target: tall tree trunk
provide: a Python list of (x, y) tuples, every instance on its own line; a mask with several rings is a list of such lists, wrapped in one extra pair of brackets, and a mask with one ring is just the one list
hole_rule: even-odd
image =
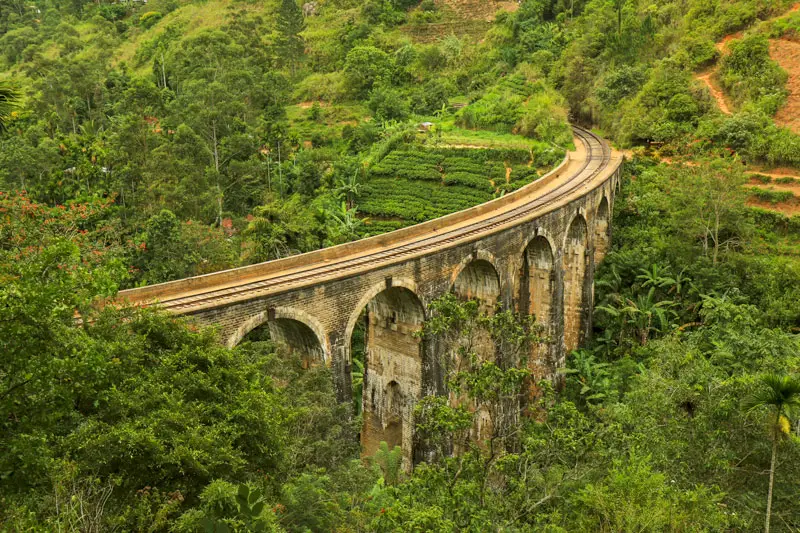
[(166, 88), (167, 86), (165, 71), (165, 59), (163, 51), (161, 53), (161, 63), (162, 79), (163, 87)]
[(217, 222), (221, 227), (223, 214), (223, 206), (222, 202), (223, 194), (219, 179), (220, 181), (219, 164), (219, 155), (217, 134), (216, 121), (214, 121), (212, 130), (213, 140), (213, 155), (215, 167), (216, 185), (218, 193), (218, 213)]
[(769, 480), (768, 497), (765, 524), (765, 533), (769, 533), (770, 529), (771, 512), (774, 478), (779, 433), (779, 426), (781, 413), (781, 409), (778, 409), (773, 430), (773, 440)]

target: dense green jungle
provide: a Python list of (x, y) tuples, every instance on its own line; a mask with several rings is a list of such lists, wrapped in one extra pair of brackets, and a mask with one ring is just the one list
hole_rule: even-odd
[[(800, 135), (777, 117), (791, 107), (793, 75), (770, 56), (774, 42), (800, 43), (800, 13), (794, 0), (316, 0), (0, 0), (0, 530), (13, 532), (442, 531), (796, 531), (800, 529), (800, 225), (792, 187), (800, 175)], [(360, 405), (337, 404), (330, 368), (307, 365), (257, 332), (233, 349), (222, 348), (216, 332), (154, 310), (97, 305), (117, 291), (284, 257), (398, 229), (496, 198), (534, 181), (560, 162), (573, 143), (569, 122), (593, 128), (627, 153), (621, 191), (614, 202), (612, 246), (596, 273), (593, 335), (552, 379), (541, 381), (525, 413), (482, 442), (467, 438), (477, 407), (496, 410), (529, 394), (531, 375), (503, 359), (539, 340), (533, 319), (446, 297), (431, 305), (423, 335), (447, 340), (448, 354), (473, 362), (448, 376), (448, 385), (474, 408), (427, 396), (415, 407), (416, 434), (434, 452), (431, 461), (404, 468), (399, 448), (382, 447), (373, 457), (359, 457)], [(496, 360), (477, 361), (470, 339), (489, 336), (498, 347)], [(362, 397), (356, 365), (352, 395)], [(713, 71), (713, 86), (699, 77)]]

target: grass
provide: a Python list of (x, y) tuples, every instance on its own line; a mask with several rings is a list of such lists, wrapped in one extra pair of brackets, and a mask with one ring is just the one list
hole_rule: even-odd
[(429, 138), (428, 145), (472, 146), (478, 148), (504, 149), (505, 148), (530, 150), (534, 144), (532, 140), (518, 135), (481, 130), (472, 130), (460, 128), (454, 125), (452, 118), (441, 122), (433, 121), (441, 130), (441, 137), (433, 133)]
[(311, 109), (299, 104), (290, 105), (285, 108), (288, 120), (292, 123), (293, 129), (300, 134), (301, 139), (306, 140), (316, 137), (341, 137), (342, 129), (347, 125), (354, 126), (362, 122), (368, 114), (368, 110), (362, 105), (354, 103), (338, 104), (322, 107), (320, 111), (320, 117), (317, 121), (310, 118)]

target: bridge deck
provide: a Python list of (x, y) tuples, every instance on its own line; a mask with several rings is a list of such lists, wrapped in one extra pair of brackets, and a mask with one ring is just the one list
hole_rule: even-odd
[(574, 131), (576, 150), (570, 153), (558, 168), (526, 187), (493, 201), (431, 221), (367, 239), (274, 261), (146, 287), (121, 291), (117, 301), (138, 305), (156, 304), (175, 313), (188, 314), (202, 310), (358, 275), (362, 272), (404, 261), (439, 250), (473, 241), (557, 209), (600, 185), (619, 167), (622, 157), (594, 134), (576, 127)]

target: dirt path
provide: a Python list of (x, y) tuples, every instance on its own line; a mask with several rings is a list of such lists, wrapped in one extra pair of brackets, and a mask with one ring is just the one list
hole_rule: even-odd
[(793, 178), (799, 182), (800, 182), (800, 176), (798, 175), (796, 170), (779, 168), (768, 170), (761, 170), (757, 167), (748, 167), (748, 173), (754, 173), (763, 175), (768, 176), (774, 179), (786, 178), (788, 177)]
[[(788, 88), (790, 92), (788, 103), (778, 113), (775, 117), (776, 123), (792, 128), (796, 133), (800, 133), (800, 44), (784, 39), (772, 39), (770, 43), (770, 56), (783, 68), (789, 72)], [(728, 104), (726, 96), (717, 83), (716, 76), (719, 66), (719, 61), (711, 70), (695, 74), (695, 78), (707, 86), (711, 95), (715, 100), (721, 112), (728, 115), (732, 114), (732, 106)], [(729, 42), (742, 38), (743, 30), (726, 36), (715, 45), (721, 56), (729, 54)], [(796, 2), (788, 11), (769, 20), (774, 20), (800, 10), (800, 2)]]
[(777, 124), (788, 128), (800, 135), (800, 43), (784, 39), (771, 39), (770, 44), (770, 55), (789, 75), (787, 83), (788, 95), (786, 104), (778, 111), (774, 118)]
[(718, 67), (713, 68), (713, 69), (697, 75), (695, 77), (706, 85), (711, 95), (715, 100), (721, 112), (727, 115), (731, 115), (732, 111), (728, 105), (724, 92), (718, 87), (713, 77), (717, 74)]

